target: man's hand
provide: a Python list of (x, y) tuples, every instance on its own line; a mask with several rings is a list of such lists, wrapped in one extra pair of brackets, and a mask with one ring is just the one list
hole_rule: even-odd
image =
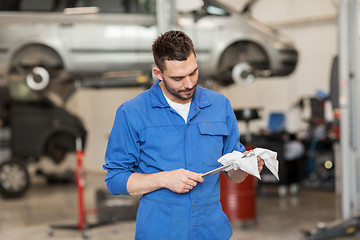
[(265, 164), (263, 159), (261, 157), (257, 156), (258, 167), (259, 173), (260, 174), (263, 168), (264, 164)]
[(164, 183), (164, 187), (167, 188), (172, 191), (178, 193), (186, 193), (188, 192), (196, 186), (198, 182), (203, 182), (204, 180), (201, 176), (201, 175), (202, 174), (193, 172), (183, 169), (178, 169), (172, 171), (162, 172), (162, 178)]
[(196, 186), (198, 182), (202, 182), (205, 180), (201, 177), (201, 173), (197, 173), (182, 169), (170, 171), (164, 171), (156, 173), (151, 174), (135, 173), (131, 174), (128, 180), (127, 185), (127, 189), (130, 195), (135, 196), (139, 196), (151, 192), (155, 191), (162, 188), (166, 188), (174, 192), (179, 193), (187, 193)]
[[(236, 169), (238, 170), (229, 170), (228, 172), (228, 176), (232, 182), (238, 183), (242, 182), (246, 178), (248, 174), (240, 169)], [(260, 174), (263, 168), (264, 164), (265, 164), (263, 159), (261, 157), (257, 156), (257, 162), (259, 174)], [(252, 150), (248, 151), (246, 151), (242, 153), (246, 154), (253, 151)]]

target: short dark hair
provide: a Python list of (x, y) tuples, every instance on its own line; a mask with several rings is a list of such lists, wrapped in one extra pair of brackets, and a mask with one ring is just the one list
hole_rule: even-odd
[(187, 60), (192, 52), (196, 57), (194, 46), (192, 41), (190, 37), (183, 32), (178, 30), (171, 30), (162, 34), (153, 42), (152, 49), (154, 60), (158, 68), (162, 71), (166, 69), (165, 62), (167, 60), (174, 60), (183, 61)]

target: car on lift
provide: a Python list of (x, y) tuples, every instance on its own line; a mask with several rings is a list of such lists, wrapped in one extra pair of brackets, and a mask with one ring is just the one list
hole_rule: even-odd
[[(122, 86), (147, 84), (153, 79), (139, 76), (150, 76), (153, 63), (151, 44), (158, 34), (156, 19), (156, 0), (13, 0), (0, 2), (0, 78), (9, 79), (23, 79), (31, 89), (41, 91), (56, 83), (72, 83), (75, 79), (81, 82), (87, 79), (105, 79), (98, 87), (115, 86), (114, 79), (123, 79), (116, 84)], [(199, 68), (200, 79), (212, 79), (225, 86), (235, 83), (247, 83), (258, 77), (287, 76), (293, 72), (298, 62), (298, 52), (292, 41), (275, 29), (257, 21), (251, 16), (250, 9), (256, 0), (250, 0), (242, 10), (237, 10), (217, 0), (201, 0), (199, 7), (186, 11), (178, 10), (177, 27), (185, 31), (194, 40)]]
[(37, 162), (44, 156), (51, 160), (55, 165), (61, 163), (65, 158), (66, 154), (76, 151), (76, 139), (81, 139), (84, 146), (86, 139), (86, 130), (81, 120), (76, 116), (59, 106), (39, 92), (30, 90), (23, 82), (12, 82), (10, 85), (0, 86), (0, 189), (0, 196), (7, 198), (12, 198), (21, 196), (28, 190), (30, 183), (30, 177), (27, 166), (32, 162)]

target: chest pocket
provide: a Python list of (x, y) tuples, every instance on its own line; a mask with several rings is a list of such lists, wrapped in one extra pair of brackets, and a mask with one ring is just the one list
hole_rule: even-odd
[(184, 130), (175, 127), (171, 125), (170, 126), (150, 127), (144, 129), (139, 132), (140, 146), (140, 157), (139, 166), (141, 170), (145, 172), (163, 170), (168, 171), (180, 168), (184, 168), (186, 167), (184, 147)]
[(225, 123), (217, 123), (199, 123), (198, 126), (201, 136), (200, 140), (201, 152), (202, 160), (205, 165), (209, 167), (217, 167), (221, 165), (221, 164), (217, 162), (217, 159), (221, 157), (223, 153), (224, 143), (225, 138), (230, 134)]

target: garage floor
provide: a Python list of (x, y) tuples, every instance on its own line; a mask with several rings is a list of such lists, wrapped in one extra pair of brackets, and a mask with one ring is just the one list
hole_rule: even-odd
[[(338, 219), (338, 202), (333, 191), (306, 190), (301, 187), (298, 196), (287, 196), (281, 199), (277, 194), (277, 186), (263, 185), (259, 190), (256, 202), (257, 206), (257, 214), (256, 221), (248, 222), (232, 221), (234, 232), (232, 240), (299, 240), (303, 238), (301, 230), (315, 227), (320, 222), (328, 223)], [(56, 229), (52, 238), (47, 234), (49, 224), (77, 224), (77, 197), (75, 184), (49, 185), (41, 177), (33, 176), (31, 188), (24, 197), (10, 200), (6, 199), (0, 199), (0, 239), (13, 240), (31, 240), (56, 239), (67, 240), (82, 239), (82, 232), (77, 230), (62, 230)], [(134, 238), (135, 221), (123, 221), (118, 223), (91, 229), (91, 239), (125, 240)], [(90, 223), (96, 222), (96, 215), (94, 210), (96, 206), (95, 195), (96, 189), (105, 188), (102, 174), (86, 173), (85, 201), (88, 212), (86, 220)], [(360, 234), (355, 235), (357, 236), (334, 238), (338, 240), (345, 240), (360, 239)]]

